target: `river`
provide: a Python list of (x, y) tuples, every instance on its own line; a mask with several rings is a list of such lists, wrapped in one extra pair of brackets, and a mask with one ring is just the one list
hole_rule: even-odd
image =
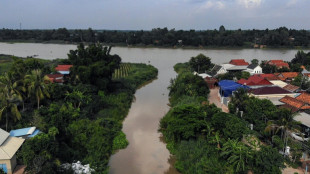
[[(298, 50), (274, 49), (236, 49), (232, 50), (212, 49), (208, 50), (190, 49), (170, 49), (148, 48), (136, 48), (114, 47), (111, 53), (120, 55), (123, 62), (130, 62), (151, 64), (159, 70), (158, 78), (140, 89), (135, 94), (136, 100), (132, 105), (128, 115), (123, 123), (123, 129), (129, 141), (129, 146), (125, 149), (121, 150), (111, 157), (110, 164), (110, 174), (160, 174), (164, 173), (169, 174), (176, 174), (177, 172), (171, 165), (171, 157), (162, 140), (161, 135), (158, 131), (159, 121), (169, 109), (168, 105), (168, 88), (171, 78), (175, 78), (176, 74), (173, 70), (173, 66), (179, 62), (186, 62), (192, 57), (202, 53), (211, 58), (213, 63), (223, 63), (227, 62), (231, 59), (244, 59), (249, 61), (255, 58), (259, 60), (280, 59), (288, 61), (293, 58)], [(76, 45), (44, 44), (20, 43), (12, 44), (0, 43), (0, 54), (9, 54), (24, 57), (38, 55), (37, 57), (45, 59), (66, 58), (70, 49), (76, 49)]]

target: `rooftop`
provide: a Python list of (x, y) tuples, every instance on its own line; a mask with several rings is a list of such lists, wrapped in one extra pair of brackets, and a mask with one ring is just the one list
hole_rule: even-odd
[(55, 67), (55, 70), (58, 71), (70, 71), (70, 68), (74, 65), (57, 65), (59, 66)]
[(255, 68), (259, 66), (260, 65), (255, 64), (251, 64), (246, 68), (254, 70)]
[(272, 86), (270, 87), (262, 87), (254, 89), (250, 89), (249, 92), (250, 93), (251, 93), (255, 95), (264, 95), (279, 94), (291, 94), (292, 92), (286, 90), (280, 87), (276, 86)]
[(246, 66), (244, 65), (248, 66), (250, 64), (243, 59), (232, 59), (229, 63), (234, 65), (241, 66)]
[(305, 103), (310, 104), (310, 94), (308, 93), (303, 93), (297, 97), (296, 98), (296, 99)]
[(304, 102), (300, 101), (295, 98), (287, 96), (286, 96), (281, 99), (280, 100), (280, 101), (296, 108), (301, 109), (305, 104)]
[(300, 122), (304, 125), (308, 127), (310, 127), (310, 115), (304, 112), (299, 113), (296, 117), (294, 117), (295, 122), (296, 121), (299, 121)]
[(300, 89), (300, 87), (290, 84), (287, 85), (283, 87), (283, 88), (289, 91), (294, 92), (299, 89)]
[(299, 74), (299, 72), (283, 72), (279, 75), (280, 79), (282, 77), (286, 79), (289, 78), (294, 78), (298, 76)]
[(250, 76), (247, 80), (243, 79), (241, 79), (237, 82), (240, 84), (251, 86), (269, 85), (272, 85), (272, 83), (265, 79), (261, 77), (257, 76)]
[(13, 137), (8, 137), (4, 143), (0, 146), (0, 158), (1, 160), (6, 159), (10, 159), (14, 156), (17, 151), (21, 146), (25, 140), (25, 139)]
[(32, 137), (36, 135), (40, 132), (37, 128), (36, 130), (36, 127), (27, 127), (29, 128), (25, 128), (13, 130), (10, 131), (10, 136), (17, 137), (24, 137), (24, 136), (28, 137)]

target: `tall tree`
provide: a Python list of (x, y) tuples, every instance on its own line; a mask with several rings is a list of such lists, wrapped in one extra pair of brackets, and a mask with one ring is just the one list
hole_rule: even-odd
[(40, 102), (40, 101), (46, 97), (50, 97), (48, 90), (48, 86), (47, 85), (44, 81), (46, 77), (43, 78), (42, 75), (41, 70), (33, 70), (32, 69), (31, 74), (25, 76), (25, 81), (27, 86), (28, 92), (29, 97), (33, 96), (36, 98), (37, 102), (37, 107), (39, 110)]
[(296, 113), (294, 113), (287, 109), (283, 108), (284, 109), (280, 109), (275, 113), (278, 117), (278, 119), (276, 121), (272, 120), (269, 121), (265, 131), (269, 132), (273, 132), (278, 133), (276, 132), (281, 131), (281, 137), (284, 142), (284, 147), (283, 152), (285, 152), (285, 149), (287, 145), (288, 139), (288, 133), (291, 131), (299, 131), (298, 128), (299, 130), (298, 122), (294, 120), (294, 118), (296, 115)]
[(15, 121), (20, 120), (21, 116), (21, 115), (18, 109), (18, 105), (22, 100), (22, 98), (18, 91), (14, 88), (15, 84), (12, 81), (12, 80), (8, 74), (5, 74), (5, 76), (0, 77), (0, 120), (2, 117), (4, 111), (6, 115), (6, 131), (8, 127), (9, 117), (13, 119), (13, 121)]

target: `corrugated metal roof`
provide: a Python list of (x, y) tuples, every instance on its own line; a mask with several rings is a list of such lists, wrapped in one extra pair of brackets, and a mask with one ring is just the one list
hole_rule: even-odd
[(295, 118), (294, 116), (294, 120), (299, 121), (304, 125), (308, 127), (310, 127), (310, 115), (304, 112), (299, 113)]
[(287, 84), (288, 86), (288, 84), (280, 80), (270, 80), (271, 83), (282, 88), (286, 86)]
[(0, 146), (0, 160), (6, 159), (10, 159), (14, 156), (16, 152), (21, 146), (25, 140), (25, 139), (13, 137), (8, 137), (5, 142)]
[(2, 129), (0, 127), (0, 145), (2, 145), (9, 136), (10, 134)]
[(29, 128), (25, 128), (13, 130), (10, 131), (10, 136), (18, 137), (28, 135), (34, 134), (33, 133), (36, 129), (36, 127), (27, 127)]

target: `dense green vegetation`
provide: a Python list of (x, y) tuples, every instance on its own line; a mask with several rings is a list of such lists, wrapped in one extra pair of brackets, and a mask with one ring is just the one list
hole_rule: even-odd
[[(203, 83), (199, 83), (203, 79), (197, 76), (190, 75), (190, 67), (189, 63), (177, 63), (174, 68), (178, 73), (177, 78), (171, 81), (170, 92), (169, 94), (171, 110), (160, 120), (160, 130), (164, 135), (169, 151), (176, 156), (176, 160), (175, 167), (182, 173), (192, 174), (197, 173), (246, 173), (250, 171), (254, 173), (271, 173), (269, 174), (281, 173), (284, 163), (295, 166), (301, 164), (298, 160), (301, 156), (303, 148), (300, 144), (292, 141), (287, 132), (292, 130), (296, 131), (300, 128), (298, 123), (293, 119), (295, 115), (286, 109), (280, 109), (275, 106), (268, 100), (263, 100), (248, 96), (246, 90), (242, 89), (237, 90), (231, 100), (229, 107), (229, 113), (224, 113), (213, 104), (208, 104), (208, 95), (209, 91)], [(284, 146), (291, 146), (291, 158), (281, 155), (278, 151), (284, 151)], [(187, 76), (193, 80), (190, 81), (186, 78)], [(177, 85), (179, 88), (172, 88)]]
[(262, 45), (266, 45), (269, 47), (296, 47), (294, 46), (308, 47), (310, 42), (310, 36), (309, 31), (303, 30), (287, 29), (286, 27), (282, 27), (275, 29), (271, 29), (259, 30), (255, 29), (251, 30), (227, 30), (222, 25), (219, 29), (209, 30), (201, 30), (197, 31), (193, 30), (179, 30), (163, 28), (155, 28), (150, 31), (122, 31), (100, 30), (93, 30), (90, 28), (87, 30), (68, 30), (65, 28), (60, 28), (56, 30), (20, 30), (4, 29), (0, 30), (0, 41), (7, 41), (5, 42), (14, 41), (43, 42), (60, 42), (65, 43), (94, 42), (102, 42), (110, 44), (141, 46), (176, 47), (182, 47), (186, 46), (193, 47), (253, 47), (254, 44)]
[[(2, 116), (0, 122), (1, 128), (14, 129), (32, 126), (39, 128), (43, 133), (25, 141), (17, 156), (18, 161), (26, 165), (26, 170), (31, 173), (61, 173), (60, 165), (64, 163), (69, 163), (80, 161), (84, 164), (90, 164), (91, 168), (95, 169), (96, 173), (107, 173), (109, 157), (120, 148), (125, 148), (128, 144), (125, 134), (121, 132), (122, 122), (126, 116), (133, 100), (135, 91), (139, 86), (157, 77), (157, 69), (151, 65), (139, 64), (131, 64), (127, 63), (123, 65), (119, 56), (109, 54), (111, 48), (105, 47), (99, 44), (93, 44), (85, 48), (83, 45), (78, 46), (79, 49), (70, 51), (68, 60), (61, 60), (46, 62), (31, 58), (26, 59), (14, 58), (13, 64), (7, 72), (0, 77), (0, 116)], [(44, 79), (44, 75), (54, 71), (55, 63), (64, 64), (74, 64), (67, 82), (62, 85), (49, 83)], [(112, 75), (119, 67), (130, 66), (125, 75), (116, 79), (112, 79)]]

